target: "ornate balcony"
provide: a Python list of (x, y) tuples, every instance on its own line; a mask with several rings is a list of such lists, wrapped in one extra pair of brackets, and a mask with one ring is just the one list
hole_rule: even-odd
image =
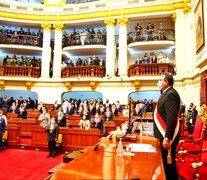
[(40, 67), (21, 66), (4, 65), (0, 65), (0, 76), (15, 77), (26, 77), (39, 78), (40, 76)]
[(171, 74), (175, 75), (175, 65), (171, 63), (151, 63), (149, 64), (134, 64), (130, 65), (128, 71), (128, 75), (129, 77), (138, 76), (159, 76), (161, 73), (166, 72), (173, 73)]
[(81, 77), (96, 77), (101, 78), (105, 76), (105, 67), (99, 66), (74, 66), (70, 67), (64, 67), (62, 70), (62, 78)]

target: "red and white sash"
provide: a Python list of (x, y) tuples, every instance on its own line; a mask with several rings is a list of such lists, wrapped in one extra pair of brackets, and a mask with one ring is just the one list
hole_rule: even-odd
[[(157, 110), (157, 106), (156, 106), (154, 114), (154, 119), (156, 126), (157, 124), (158, 129), (162, 135), (164, 139), (166, 131), (167, 127), (165, 123), (159, 114)], [(177, 135), (179, 131), (179, 125), (180, 127), (179, 120), (178, 118), (177, 120), (176, 127), (174, 133), (173, 138), (171, 142), (171, 145)]]

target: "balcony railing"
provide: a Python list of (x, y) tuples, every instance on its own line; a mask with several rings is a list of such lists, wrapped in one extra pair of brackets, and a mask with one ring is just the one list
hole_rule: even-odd
[(161, 30), (161, 31), (157, 29), (153, 29), (152, 32), (148, 32), (147, 30), (143, 30), (139, 32), (135, 31), (128, 33), (128, 44), (135, 42), (146, 41), (158, 40), (162, 40), (175, 41), (175, 30), (171, 29), (167, 29)]
[(79, 45), (106, 45), (106, 34), (91, 34), (85, 35), (79, 34), (81, 35), (72, 35), (64, 36), (63, 41), (63, 47)]
[(36, 67), (24, 66), (18, 66), (4, 65), (0, 65), (0, 76), (18, 77), (26, 77), (39, 78), (40, 76), (40, 67)]
[(171, 63), (152, 63), (150, 64), (136, 64), (130, 65), (128, 71), (128, 75), (129, 77), (138, 76), (158, 76), (162, 73), (164, 72), (168, 72), (174, 75), (175, 75), (175, 69), (174, 71), (175, 65)]
[(62, 76), (63, 78), (78, 77), (76, 78), (83, 77), (96, 77), (101, 78), (105, 76), (105, 68), (101, 66), (73, 66), (71, 67), (64, 67), (62, 70)]
[(42, 37), (38, 36), (30, 35), (16, 34), (0, 33), (0, 44), (7, 44), (22, 45), (26, 45), (33, 46), (42, 47), (42, 41), (43, 41)]

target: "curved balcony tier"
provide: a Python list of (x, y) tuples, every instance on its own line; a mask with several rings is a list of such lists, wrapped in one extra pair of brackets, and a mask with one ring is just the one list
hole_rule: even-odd
[(62, 70), (62, 77), (65, 78), (78, 77), (76, 78), (83, 77), (97, 77), (101, 78), (105, 76), (105, 68), (101, 66), (73, 66), (71, 67), (64, 67)]
[(175, 75), (175, 65), (171, 63), (152, 63), (148, 64), (134, 64), (130, 65), (128, 71), (128, 75), (129, 77), (140, 76), (159, 76), (161, 73), (168, 72), (174, 75)]
[(0, 65), (0, 76), (15, 77), (27, 77), (38, 78), (40, 77), (41, 71), (39, 67), (22, 66), (18, 66), (6, 65), (7, 66), (3, 65)]

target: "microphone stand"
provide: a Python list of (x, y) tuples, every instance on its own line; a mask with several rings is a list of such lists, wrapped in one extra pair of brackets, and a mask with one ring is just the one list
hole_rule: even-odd
[[(122, 141), (125, 139), (128, 134), (132, 134), (132, 130), (134, 126), (134, 122), (137, 122), (139, 120), (137, 119), (133, 120), (135, 121), (131, 121), (133, 122), (129, 124), (129, 127), (126, 132), (122, 139)], [(149, 105), (151, 103), (147, 103), (138, 114), (138, 117), (141, 116), (141, 123), (140, 121), (141, 126), (142, 126), (143, 113), (144, 114), (146, 110), (146, 109)], [(142, 128), (144, 127), (142, 127), (140, 127)]]

